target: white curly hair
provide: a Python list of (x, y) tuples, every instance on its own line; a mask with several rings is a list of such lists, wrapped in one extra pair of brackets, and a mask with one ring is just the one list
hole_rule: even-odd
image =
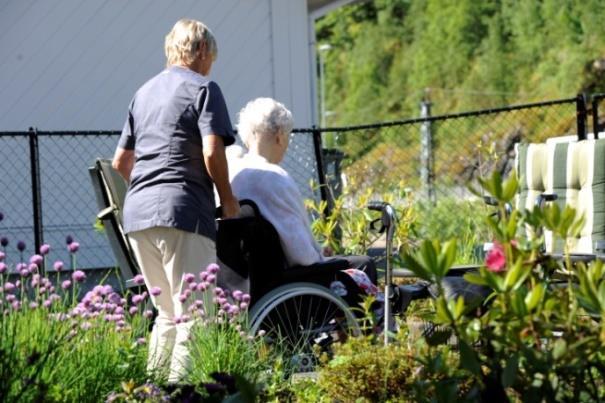
[(243, 143), (249, 148), (253, 141), (259, 143), (270, 136), (274, 136), (280, 133), (289, 134), (293, 127), (293, 121), (292, 114), (282, 103), (278, 102), (271, 98), (257, 98), (247, 103), (245, 107), (239, 112), (237, 128)]

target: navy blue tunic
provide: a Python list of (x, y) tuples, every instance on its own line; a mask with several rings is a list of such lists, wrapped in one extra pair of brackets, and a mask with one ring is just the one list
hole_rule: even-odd
[(135, 162), (126, 196), (123, 213), (124, 229), (126, 233), (154, 227), (172, 227), (202, 235), (215, 240), (214, 202), (213, 184), (205, 166), (202, 149), (202, 137), (209, 135), (221, 136), (226, 147), (234, 142), (235, 136), (221, 90), (216, 83), (201, 75), (183, 67), (171, 66), (144, 84), (136, 93), (130, 105), (127, 119), (118, 146), (128, 150), (134, 150)]

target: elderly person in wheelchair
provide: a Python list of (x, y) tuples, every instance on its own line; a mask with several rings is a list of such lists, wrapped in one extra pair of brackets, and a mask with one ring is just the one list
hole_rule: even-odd
[(272, 224), (279, 236), (280, 241), (288, 267), (308, 266), (331, 259), (344, 259), (348, 264), (348, 272), (355, 281), (364, 291), (369, 288), (374, 291), (377, 279), (376, 268), (372, 259), (366, 256), (341, 256), (329, 257), (316, 242), (311, 232), (309, 218), (303, 203), (303, 198), (295, 182), (285, 170), (278, 165), (283, 159), (289, 145), (289, 135), (293, 125), (292, 114), (284, 105), (270, 98), (258, 98), (248, 103), (239, 113), (238, 132), (248, 152), (240, 158), (231, 158), (229, 162), (230, 166), (230, 180), (234, 195), (240, 200), (247, 199), (254, 201), (263, 217)]

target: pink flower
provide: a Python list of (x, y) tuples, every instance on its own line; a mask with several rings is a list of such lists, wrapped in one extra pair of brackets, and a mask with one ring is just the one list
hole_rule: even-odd
[(79, 249), (80, 246), (79, 243), (74, 241), (68, 244), (67, 248), (70, 253), (76, 253)]
[(44, 256), (45, 255), (47, 255), (50, 251), (51, 248), (50, 245), (46, 244), (44, 244), (40, 246), (40, 254)]
[(53, 265), (54, 270), (59, 272), (63, 270), (64, 266), (64, 263), (61, 261), (55, 261)]
[(86, 278), (86, 276), (84, 272), (80, 270), (77, 270), (72, 273), (72, 279), (77, 282), (83, 282)]
[(69, 280), (64, 280), (61, 285), (62, 289), (66, 290), (67, 289), (71, 287), (71, 281)]
[(12, 292), (16, 288), (14, 284), (10, 282), (6, 282), (4, 285), (4, 291), (8, 292)]
[(8, 270), (8, 266), (3, 262), (0, 262), (0, 274), (4, 273)]
[(38, 265), (38, 266), (42, 264), (43, 260), (43, 257), (40, 255), (35, 254), (30, 257), (30, 263), (33, 264)]
[(153, 311), (149, 310), (146, 310), (143, 314), (143, 315), (146, 319), (150, 319), (153, 318)]
[(152, 287), (150, 290), (150, 294), (154, 296), (158, 296), (160, 295), (162, 291), (160, 287)]
[(133, 306), (129, 308), (129, 313), (130, 315), (134, 315), (138, 312), (138, 308), (135, 306)]
[(505, 271), (506, 259), (503, 247), (500, 243), (494, 242), (493, 247), (489, 251), (486, 258), (485, 263), (486, 266), (489, 271), (497, 273)]
[(143, 285), (144, 283), (144, 278), (141, 274), (137, 274), (133, 279), (133, 282), (138, 285)]
[(195, 281), (195, 275), (191, 273), (185, 273), (184, 277), (184, 281), (187, 283), (191, 283)]
[(216, 279), (216, 276), (213, 274), (209, 274), (206, 279), (207, 282), (210, 283), (214, 283)]
[(136, 305), (140, 304), (144, 299), (145, 297), (143, 295), (137, 294), (132, 297), (132, 303)]
[(237, 301), (241, 301), (243, 294), (243, 292), (239, 290), (236, 290), (232, 292), (232, 294), (233, 298)]
[(0, 262), (4, 260), (6, 256), (4, 252), (0, 251)]
[(219, 266), (215, 263), (211, 263), (206, 269), (207, 272), (211, 274), (217, 274), (219, 270)]

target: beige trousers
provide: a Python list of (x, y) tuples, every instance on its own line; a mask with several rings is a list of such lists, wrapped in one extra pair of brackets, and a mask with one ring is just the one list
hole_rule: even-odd
[(140, 266), (147, 288), (158, 287), (162, 289), (160, 295), (150, 297), (158, 312), (149, 341), (148, 371), (157, 373), (169, 368), (168, 381), (172, 383), (178, 382), (187, 372), (190, 362), (187, 342), (192, 322), (175, 324), (174, 319), (187, 313), (187, 305), (179, 301), (179, 297), (186, 287), (184, 273), (198, 274), (210, 264), (216, 262), (216, 251), (214, 242), (207, 237), (173, 228), (163, 227), (156, 227), (130, 233), (129, 238), (136, 258)]

